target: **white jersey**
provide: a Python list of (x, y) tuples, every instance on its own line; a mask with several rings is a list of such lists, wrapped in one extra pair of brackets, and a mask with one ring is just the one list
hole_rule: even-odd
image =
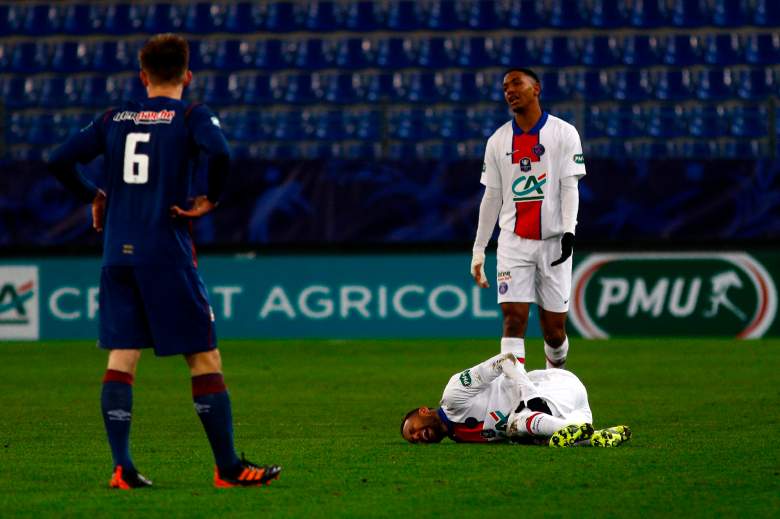
[(523, 238), (539, 240), (557, 236), (564, 232), (560, 197), (560, 183), (562, 178), (569, 176), (582, 176), (586, 173), (580, 139), (576, 127), (544, 111), (538, 122), (527, 134), (518, 127), (513, 119), (502, 126), (488, 139), (480, 182), (487, 187), (501, 189), (503, 201), (498, 224), (503, 232), (514, 233)]
[[(456, 441), (471, 442), (504, 441), (506, 437), (507, 419), (523, 400), (517, 385), (504, 375), (498, 362), (505, 358), (505, 354), (500, 354), (484, 362), (451, 377), (442, 396), (439, 413), (447, 426), (451, 437)], [(581, 381), (572, 372), (556, 369), (528, 371), (529, 377), (536, 387), (541, 398), (546, 401), (553, 415), (559, 418), (593, 422), (587, 399), (587, 393)]]

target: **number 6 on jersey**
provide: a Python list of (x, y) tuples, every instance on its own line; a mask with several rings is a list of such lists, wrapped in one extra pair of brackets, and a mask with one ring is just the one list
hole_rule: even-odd
[(129, 184), (144, 184), (148, 182), (149, 155), (141, 153), (136, 153), (136, 147), (138, 142), (149, 142), (150, 138), (150, 133), (128, 133), (126, 139), (124, 157), (123, 180)]

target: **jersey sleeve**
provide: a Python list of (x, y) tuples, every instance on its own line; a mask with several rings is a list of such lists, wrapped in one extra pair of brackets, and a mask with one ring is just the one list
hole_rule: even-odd
[(442, 395), (441, 406), (449, 418), (456, 422), (466, 418), (464, 411), (468, 409), (469, 401), (477, 395), (489, 388), (490, 384), (503, 373), (500, 362), (505, 358), (505, 354), (499, 354), (481, 363), (451, 377)]
[(218, 119), (210, 109), (204, 105), (196, 105), (189, 114), (188, 122), (194, 143), (205, 156), (208, 164), (208, 177), (207, 198), (212, 202), (217, 203), (224, 189), (229, 168), (230, 158), (229, 146), (222, 130)]
[(581, 177), (585, 175), (586, 171), (583, 152), (579, 134), (574, 126), (569, 125), (564, 132), (563, 141), (564, 152), (562, 158), (562, 173), (561, 178), (572, 176)]
[(495, 134), (488, 139), (485, 150), (485, 154), (481, 174), (480, 183), (488, 187), (499, 189), (501, 189), (501, 178), (499, 166), (496, 155), (496, 140)]
[(97, 190), (94, 184), (84, 177), (76, 168), (76, 164), (86, 164), (105, 152), (105, 124), (112, 111), (110, 109), (77, 133), (68, 138), (65, 142), (54, 150), (51, 154), (48, 161), (48, 168), (56, 176), (60, 182), (80, 199), (85, 202), (91, 202)]

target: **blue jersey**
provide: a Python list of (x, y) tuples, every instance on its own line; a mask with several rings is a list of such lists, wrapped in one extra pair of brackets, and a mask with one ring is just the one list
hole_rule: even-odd
[(170, 217), (170, 208), (175, 205), (187, 209), (192, 179), (200, 157), (216, 161), (216, 157), (223, 158), (218, 173), (209, 168), (209, 199), (214, 203), (219, 190), (213, 185), (223, 183), (214, 176), (225, 177), (227, 170), (228, 146), (217, 119), (204, 104), (191, 105), (168, 97), (155, 97), (138, 102), (128, 102), (117, 108), (110, 109), (55, 150), (50, 161), (59, 178), (69, 177), (72, 185), (76, 176), (80, 185), (73, 189), (85, 199), (94, 195), (96, 189), (76, 173), (75, 162), (86, 163), (102, 154), (104, 158), (105, 188), (107, 199), (104, 227), (103, 265), (147, 265), (192, 266), (195, 262), (189, 220)]

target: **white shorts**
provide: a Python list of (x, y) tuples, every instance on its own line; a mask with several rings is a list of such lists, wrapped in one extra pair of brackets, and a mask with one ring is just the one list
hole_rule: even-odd
[(572, 257), (552, 268), (551, 263), (561, 256), (561, 236), (540, 240), (526, 239), (502, 230), (498, 240), (497, 263), (497, 279), (498, 303), (513, 302), (522, 302), (533, 303), (550, 312), (568, 312), (571, 288), (572, 268)]
[(530, 371), (529, 376), (536, 386), (542, 398), (548, 403), (553, 415), (565, 419), (568, 424), (593, 423), (593, 417), (588, 401), (587, 390), (580, 380), (572, 373), (564, 370), (553, 369)]

